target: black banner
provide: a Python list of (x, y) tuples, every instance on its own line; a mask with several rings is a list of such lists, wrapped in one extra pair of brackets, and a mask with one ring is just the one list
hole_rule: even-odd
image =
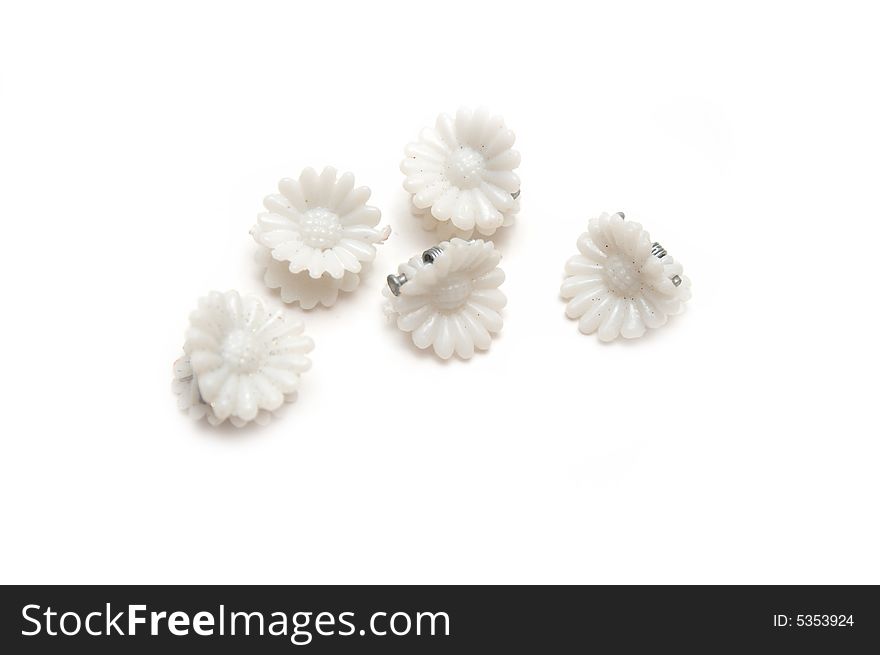
[(363, 653), (580, 652), (599, 647), (601, 652), (643, 652), (647, 650), (704, 653), (723, 651), (787, 653), (821, 652), (834, 653), (869, 652), (880, 645), (880, 598), (875, 587), (683, 587), (548, 587), (544, 586), (470, 587), (380, 587), (213, 586), (191, 587), (143, 586), (2, 587), (0, 647), (4, 653), (118, 653), (141, 652), (182, 653), (217, 652), (262, 653)]

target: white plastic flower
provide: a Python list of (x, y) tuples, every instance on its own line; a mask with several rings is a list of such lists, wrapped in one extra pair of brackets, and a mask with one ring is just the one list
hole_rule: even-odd
[(579, 330), (586, 334), (597, 332), (601, 341), (612, 341), (618, 337), (635, 338), (642, 336), (648, 328), (656, 328), (666, 323), (668, 316), (679, 313), (690, 296), (690, 280), (683, 275), (683, 269), (657, 244), (653, 244), (649, 235), (639, 223), (625, 220), (621, 214), (604, 214), (589, 221), (588, 231), (580, 236), (577, 243), (580, 254), (573, 257), (566, 263), (566, 277), (561, 288), (561, 296), (569, 300), (565, 312), (570, 318), (579, 319)]
[(506, 127), (502, 118), (482, 108), (474, 112), (464, 108), (459, 110), (454, 118), (446, 114), (439, 115), (434, 128), (423, 128), (419, 141), (408, 144), (405, 149), (406, 158), (401, 162), (401, 170), (406, 176), (404, 187), (412, 196), (412, 204), (419, 209), (429, 209), (432, 217), (440, 222), (448, 222), (463, 235), (475, 231), (489, 237), (501, 226), (511, 221), (516, 209), (515, 201), (520, 189), (520, 179), (514, 171), (520, 164), (520, 154), (511, 148), (516, 138), (514, 133)]
[(302, 309), (309, 310), (320, 304), (325, 307), (334, 306), (340, 292), (352, 292), (359, 286), (360, 280), (359, 275), (346, 271), (340, 280), (324, 275), (319, 278), (313, 278), (306, 274), (295, 274), (290, 272), (286, 263), (275, 260), (271, 255), (271, 251), (265, 247), (259, 247), (255, 255), (256, 262), (264, 269), (263, 276), (264, 283), (271, 289), (278, 289), (282, 300), (287, 303), (298, 302)]
[(200, 299), (198, 309), (192, 312), (184, 346), (185, 356), (176, 362), (174, 389), (178, 396), (179, 406), (195, 418), (205, 417), (215, 426), (227, 419), (239, 427), (251, 421), (266, 422), (272, 412), (294, 397), (301, 374), (310, 368), (310, 359), (305, 355), (315, 347), (312, 339), (304, 334), (302, 321), (285, 318), (282, 310), (269, 314), (260, 300), (252, 296), (241, 297), (235, 290), (224, 293), (214, 292)]
[(499, 313), (506, 303), (506, 297), (499, 288), (506, 276), (498, 266), (501, 256), (491, 242), (469, 241), (453, 238), (399, 266), (396, 282), (389, 275), (389, 285), (400, 293), (395, 296), (390, 287), (383, 291), (389, 300), (389, 315), (396, 317), (397, 327), (406, 332), (410, 332), (413, 343), (420, 349), (432, 348), (439, 357), (447, 360), (454, 353), (464, 359), (469, 359), (477, 349), (486, 350), (490, 347), (493, 333), (500, 332), (504, 323)]
[[(286, 177), (279, 184), (280, 193), (268, 196), (263, 202), (267, 212), (260, 214), (251, 234), (259, 245), (268, 249), (273, 260), (283, 264), (290, 273), (322, 281), (317, 285), (310, 285), (304, 281), (287, 284), (286, 302), (300, 302), (304, 309), (312, 300), (316, 289), (325, 290), (317, 293), (321, 298), (331, 298), (330, 288), (334, 286), (339, 290), (353, 290), (359, 281), (357, 274), (376, 257), (375, 245), (383, 242), (390, 235), (390, 228), (377, 228), (381, 215), (379, 209), (366, 205), (371, 193), (367, 187), (355, 187), (354, 177), (350, 172), (338, 176), (334, 168), (327, 166), (319, 176), (312, 168), (305, 168), (297, 181)], [(276, 288), (286, 285), (277, 281)]]

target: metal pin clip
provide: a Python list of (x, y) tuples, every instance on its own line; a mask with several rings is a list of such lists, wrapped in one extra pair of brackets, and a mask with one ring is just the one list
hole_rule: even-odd
[[(392, 274), (387, 276), (386, 281), (393, 295), (399, 296), (401, 288), (408, 280), (404, 273), (396, 275)], [(422, 262), (426, 264), (433, 264), (436, 259), (444, 250), (439, 246), (433, 246), (422, 253)]]
[[(659, 242), (652, 242), (652, 255), (662, 260), (662, 258), (666, 257), (668, 253)], [(674, 275), (671, 280), (676, 287), (680, 286), (682, 282), (682, 278), (678, 275)]]
[[(657, 257), (659, 259), (666, 257), (668, 253), (659, 242), (653, 242), (651, 251), (653, 256)], [(679, 275), (675, 275), (670, 278), (673, 283), (676, 287), (680, 286), (682, 284), (682, 280)]]
[(443, 250), (440, 246), (434, 246), (423, 252), (422, 258), (423, 263), (428, 264), (432, 264), (439, 255), (442, 254)]
[(394, 296), (400, 296), (400, 289), (407, 281), (407, 277), (403, 274), (395, 275), (391, 274), (387, 276), (386, 281), (391, 291)]

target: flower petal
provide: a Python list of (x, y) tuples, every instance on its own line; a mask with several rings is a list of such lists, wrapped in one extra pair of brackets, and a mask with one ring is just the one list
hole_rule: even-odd
[(480, 318), (466, 307), (459, 314), (463, 324), (474, 343), (475, 347), (481, 350), (487, 350), (490, 346), (492, 338), (489, 332), (484, 326)]
[[(404, 153), (410, 161), (419, 161), (436, 163), (438, 166), (443, 164), (447, 155), (448, 149), (448, 145), (444, 143), (442, 148), (437, 145), (424, 141), (410, 143), (405, 146)], [(403, 170), (404, 174), (410, 171)], [(404, 162), (408, 161), (405, 158)]]
[(491, 118), (491, 114), (486, 107), (481, 107), (473, 112), (468, 133), (468, 137), (467, 141), (470, 146), (478, 149), (483, 145), (482, 141), (484, 132), (487, 128), (487, 124)]
[(484, 171), (482, 177), (485, 181), (503, 190), (508, 193), (512, 194), (519, 190), (521, 185), (519, 177), (515, 173), (508, 171)]
[(377, 225), (381, 218), (381, 213), (378, 208), (371, 206), (363, 206), (347, 214), (340, 216), (340, 222), (343, 226), (364, 225), (372, 227)]
[(502, 224), (504, 219), (502, 214), (489, 200), (483, 193), (474, 193), (474, 197), (477, 205), (476, 210), (475, 219), (476, 225), (483, 231), (494, 230)]
[(604, 288), (606, 283), (597, 275), (574, 275), (566, 278), (563, 282), (560, 291), (560, 295), (564, 298), (573, 298), (579, 295)]
[(475, 289), (489, 289), (498, 287), (505, 281), (505, 274), (503, 270), (496, 267), (484, 275), (474, 280), (473, 284)]
[(418, 348), (423, 349), (427, 348), (433, 344), (435, 335), (438, 329), (441, 316), (436, 312), (432, 312), (418, 328), (413, 331), (411, 337), (413, 342)]
[(442, 114), (438, 116), (435, 127), (438, 135), (451, 151), (458, 148), (459, 144), (457, 139), (454, 120), (447, 114)]
[(448, 181), (443, 181), (428, 186), (416, 193), (413, 197), (412, 201), (415, 206), (420, 209), (424, 209), (430, 207), (440, 195), (444, 193), (449, 187)]
[(457, 224), (459, 223), (463, 225), (470, 226), (474, 226), (476, 205), (473, 199), (473, 193), (469, 190), (462, 190), (458, 197), (455, 209), (455, 217), (459, 219)]
[[(588, 229), (589, 237), (596, 249), (604, 253), (612, 252), (612, 243), (606, 235), (605, 229), (607, 224), (607, 217), (605, 220), (599, 219), (591, 219), (588, 225)], [(587, 253), (582, 250), (582, 252), (585, 256), (590, 257)], [(580, 249), (580, 238), (578, 244)]]
[(423, 304), (415, 310), (405, 314), (400, 314), (397, 319), (397, 324), (398, 328), (409, 333), (414, 330), (424, 323), (430, 313), (434, 311), (429, 305)]
[(313, 168), (307, 167), (301, 173), (299, 179), (299, 183), (302, 190), (306, 207), (309, 209), (322, 206), (321, 183), (318, 175)]
[(333, 252), (335, 253), (346, 270), (355, 273), (359, 272), (361, 269), (361, 265), (356, 256), (345, 247), (341, 245), (338, 245), (333, 248)]
[[(429, 186), (437, 183), (443, 179), (438, 171), (426, 171), (420, 170), (416, 171), (404, 170), (407, 175), (403, 185), (407, 192), (415, 194)], [(412, 160), (404, 160), (405, 162)]]
[(604, 265), (607, 256), (605, 252), (596, 245), (589, 233), (583, 233), (578, 239), (577, 246), (581, 254), (587, 259), (595, 263)]
[(308, 265), (308, 270), (310, 277), (317, 279), (321, 277), (325, 271), (324, 264), (324, 251), (316, 248), (317, 249), (312, 249)]
[(257, 372), (252, 376), (252, 380), (260, 399), (259, 406), (267, 410), (273, 411), (282, 405), (284, 401), (284, 396), (275, 384), (266, 376), (261, 372)]
[(580, 318), (578, 326), (579, 330), (586, 335), (595, 332), (605, 317), (612, 304), (617, 298), (611, 294), (606, 294), (600, 301), (595, 303), (588, 307), (584, 314)]
[(308, 371), (311, 367), (311, 361), (307, 356), (300, 354), (289, 354), (271, 355), (268, 361), (269, 367), (280, 370), (291, 370), (300, 373)]
[(633, 302), (629, 299), (626, 303), (626, 314), (620, 332), (623, 337), (628, 339), (641, 337), (646, 331), (646, 327)]
[(299, 212), (283, 194), (273, 194), (264, 198), (263, 204), (270, 214), (275, 214), (288, 220), (292, 219), (299, 216)]
[(583, 275), (600, 274), (605, 269), (602, 265), (589, 260), (581, 255), (573, 255), (566, 263), (564, 272), (568, 275)]
[(471, 124), (472, 114), (472, 110), (462, 107), (457, 110), (455, 118), (455, 127), (457, 140), (460, 145), (464, 144), (465, 145), (469, 144)]
[(219, 340), (214, 331), (210, 332), (205, 328), (195, 325), (191, 325), (187, 331), (185, 340), (186, 344), (185, 348), (189, 353), (199, 349), (212, 350), (219, 350), (220, 346)]
[[(309, 266), (312, 256), (315, 251), (314, 249), (303, 244), (295, 252), (289, 259), (289, 269), (291, 273), (298, 273), (304, 271)], [(282, 251), (281, 246), (273, 251), (273, 258)]]
[(578, 318), (589, 312), (592, 308), (600, 304), (606, 299), (609, 294), (602, 286), (596, 289), (590, 289), (582, 292), (575, 296), (566, 306), (565, 314), (571, 319)]
[(451, 357), (455, 348), (455, 338), (451, 331), (448, 318), (444, 315), (440, 314), (438, 317), (438, 325), (433, 344), (434, 350), (437, 355), (443, 359), (447, 359)]
[(360, 280), (359, 276), (349, 271), (346, 271), (339, 285), (339, 290), (347, 292), (352, 292), (359, 286)]
[(362, 186), (354, 189), (338, 204), (336, 212), (338, 216), (344, 216), (365, 205), (370, 198), (371, 192), (368, 187)]
[[(298, 181), (290, 178), (284, 178), (279, 183), (278, 187), (280, 192), (289, 202), (291, 206), (300, 212), (306, 211), (309, 207), (306, 202), (301, 185)], [(271, 210), (273, 209), (267, 206), (267, 209)]]
[(342, 278), (345, 272), (345, 269), (341, 261), (332, 248), (327, 250), (323, 251), (323, 268), (330, 276), (336, 279)]
[(635, 306), (638, 310), (641, 318), (645, 325), (650, 328), (656, 328), (662, 326), (666, 321), (666, 315), (660, 312), (647, 300), (643, 297), (636, 297), (634, 300)]
[(479, 188), (496, 209), (503, 212), (508, 210), (512, 207), (514, 200), (510, 193), (490, 183), (482, 182)]
[(348, 172), (342, 174), (335, 183), (327, 201), (327, 209), (336, 212), (339, 205), (348, 195), (354, 189), (355, 178), (352, 173)]
[(453, 218), (454, 213), (460, 191), (457, 187), (449, 186), (440, 197), (436, 199), (431, 207), (431, 212), (434, 217), (440, 220), (449, 220)]
[(262, 302), (257, 298), (253, 296), (246, 296), (243, 300), (243, 322), (246, 327), (250, 329), (257, 329), (265, 320), (267, 316), (266, 310)]
[(487, 169), (492, 171), (507, 172), (511, 171), (519, 166), (521, 162), (521, 156), (519, 152), (515, 150), (506, 150), (488, 160), (485, 165)]
[(445, 158), (449, 151), (449, 147), (443, 140), (437, 131), (431, 127), (426, 127), (421, 130), (419, 136), (420, 141), (436, 153), (439, 157), (437, 161), (442, 162)]
[(212, 402), (218, 395), (230, 374), (229, 369), (225, 366), (206, 372), (198, 377), (199, 392), (204, 401), (208, 403)]
[(279, 261), (292, 261), (295, 256), (302, 250), (307, 248), (298, 237), (280, 243), (271, 248), (271, 255), (274, 260)]
[(314, 347), (314, 342), (312, 338), (304, 334), (295, 334), (286, 336), (274, 343), (269, 352), (270, 356), (285, 354), (304, 354), (310, 352)]
[(226, 379), (223, 385), (217, 393), (215, 398), (210, 403), (212, 409), (217, 418), (223, 420), (229, 417), (235, 409), (237, 399), (238, 375), (229, 375)]
[(276, 385), (280, 392), (287, 394), (296, 390), (299, 380), (299, 376), (295, 371), (267, 366), (262, 369), (262, 373), (272, 382)]
[(501, 330), (503, 326), (503, 321), (499, 314), (494, 310), (479, 303), (468, 300), (466, 306), (489, 332), (497, 332)]
[(372, 227), (360, 224), (356, 225), (346, 226), (341, 233), (341, 238), (345, 238), (357, 240), (369, 243), (378, 243), (384, 241), (384, 232)]
[(236, 322), (240, 320), (242, 313), (242, 303), (240, 294), (235, 291), (228, 291), (225, 295), (226, 308), (227, 314), (231, 321)]
[(252, 381), (250, 376), (240, 376), (236, 393), (235, 414), (245, 421), (250, 421), (255, 418), (259, 410), (256, 389)]
[(620, 330), (625, 318), (626, 306), (622, 299), (616, 298), (604, 318), (598, 331), (598, 336), (601, 341), (606, 342), (612, 341), (619, 336)]
[(499, 289), (475, 289), (472, 293), (470, 297), (472, 301), (497, 311), (499, 311), (506, 306), (507, 302), (505, 294)]
[(337, 172), (335, 168), (328, 166), (322, 171), (319, 180), (319, 205), (328, 208), (331, 196), (335, 188), (337, 179)]
[(217, 350), (194, 350), (190, 356), (190, 362), (194, 373), (198, 375), (202, 376), (210, 372), (223, 366), (224, 360)]
[(492, 159), (512, 147), (515, 141), (515, 135), (512, 130), (505, 128), (501, 128), (494, 136), (491, 141), (483, 151), (484, 156), (488, 159)]
[(375, 246), (371, 244), (362, 241), (345, 238), (339, 242), (339, 246), (347, 250), (357, 257), (361, 261), (371, 261), (375, 258), (376, 252)]
[(468, 359), (473, 356), (475, 348), (474, 341), (470, 334), (466, 325), (460, 314), (452, 314), (447, 317), (447, 324), (451, 335), (454, 340), (456, 354), (463, 359)]

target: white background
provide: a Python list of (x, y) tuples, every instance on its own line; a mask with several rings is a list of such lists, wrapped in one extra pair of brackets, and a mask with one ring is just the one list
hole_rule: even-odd
[[(5, 3), (0, 11), (0, 211), (2, 219), (2, 582), (157, 583), (880, 582), (877, 419), (880, 133), (878, 17), (870, 3), (688, 3), (337, 2)], [(355, 173), (394, 230), (362, 287), (329, 310), (299, 311), (317, 345), (297, 402), (265, 430), (215, 430), (179, 414), (169, 385), (190, 310), (207, 290), (235, 288), (278, 301), (260, 282), (248, 231), (279, 178), (329, 164)], [(403, 146), (440, 113), (462, 105), (487, 106), (504, 114), (522, 154), (522, 212), (518, 224), (498, 238), (509, 301), (503, 331), (487, 354), (445, 364), (415, 349), (384, 317), (380, 292), (385, 274), (433, 242), (409, 214), (399, 166)], [(639, 341), (608, 344), (580, 334), (557, 295), (563, 267), (590, 216), (620, 210), (641, 223), (685, 266), (695, 293), (686, 313)]]

